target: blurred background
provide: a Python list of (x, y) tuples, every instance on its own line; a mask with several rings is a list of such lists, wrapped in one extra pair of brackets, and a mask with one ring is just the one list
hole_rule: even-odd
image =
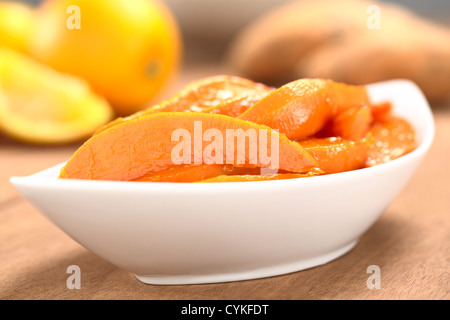
[(99, 0), (95, 1), (79, 0), (34, 0), (10, 1), (0, 0), (0, 59), (5, 66), (0, 97), (0, 130), (17, 141), (41, 144), (56, 144), (83, 140), (104, 124), (118, 116), (127, 116), (173, 95), (190, 81), (214, 74), (234, 74), (276, 87), (299, 78), (327, 78), (351, 84), (364, 84), (397, 78), (407, 78), (418, 84), (433, 105), (447, 105), (450, 98), (450, 0), (395, 0), (389, 1), (337, 0), (162, 0)]
[[(293, 0), (180, 0), (164, 0), (175, 16), (180, 25), (185, 41), (185, 58), (188, 63), (202, 63), (219, 61), (227, 47), (233, 39), (241, 30), (263, 14), (267, 14), (271, 10)], [(450, 26), (450, 0), (387, 0), (383, 2), (399, 4), (419, 14), (425, 18)], [(41, 0), (23, 0), (35, 5), (41, 2)]]

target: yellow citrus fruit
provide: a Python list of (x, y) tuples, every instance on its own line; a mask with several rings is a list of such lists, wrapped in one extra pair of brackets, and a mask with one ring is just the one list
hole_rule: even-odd
[(90, 87), (86, 81), (74, 76), (60, 73), (45, 65), (40, 64), (28, 56), (8, 49), (2, 48), (0, 52), (0, 130), (12, 137), (27, 142), (41, 144), (60, 144), (80, 140), (90, 135), (100, 126), (111, 120), (114, 112), (105, 99), (93, 94)]
[(0, 1), (0, 46), (6, 47), (23, 52), (28, 52), (27, 48), (30, 34), (32, 29), (33, 13), (32, 7), (27, 4), (15, 1)]
[(141, 109), (158, 94), (171, 77), (176, 72), (181, 54), (181, 39), (177, 24), (171, 13), (161, 1), (154, 0), (48, 0), (37, 10), (36, 25), (31, 41), (30, 50), (36, 57), (58, 70), (82, 77), (88, 81), (96, 91), (106, 97), (111, 103), (119, 115), (128, 115)]

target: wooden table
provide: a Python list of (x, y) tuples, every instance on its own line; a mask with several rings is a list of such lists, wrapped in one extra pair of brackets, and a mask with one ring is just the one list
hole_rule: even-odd
[[(78, 244), (47, 220), (14, 190), (7, 180), (11, 175), (27, 175), (64, 161), (72, 154), (78, 145), (59, 147), (33, 147), (19, 144), (0, 137), (0, 299), (449, 299), (450, 217), (450, 164), (450, 106), (434, 107), (437, 130), (434, 145), (424, 161), (408, 185), (371, 229), (364, 234), (355, 248), (344, 256), (326, 265), (286, 275), (256, 280), (216, 284), (176, 286), (155, 286), (142, 284), (131, 274), (101, 259)], [(78, 265), (81, 270), (81, 290), (69, 290), (66, 285), (67, 269), (71, 265)], [(371, 265), (378, 265), (381, 271), (381, 289), (369, 290), (366, 284), (369, 275), (366, 268)], [(185, 74), (173, 90), (177, 89), (191, 79), (214, 73), (207, 69)]]

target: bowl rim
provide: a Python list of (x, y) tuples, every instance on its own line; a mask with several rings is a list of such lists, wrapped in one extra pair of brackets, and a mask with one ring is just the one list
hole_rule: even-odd
[[(424, 124), (419, 143), (416, 149), (398, 158), (376, 166), (338, 173), (300, 178), (286, 179), (282, 180), (238, 182), (216, 183), (168, 182), (147, 182), (115, 181), (69, 179), (48, 179), (49, 174), (54, 175), (67, 162), (64, 162), (28, 176), (14, 176), (10, 178), (10, 182), (15, 186), (24, 186), (37, 187), (81, 189), (89, 191), (100, 190), (115, 190), (135, 192), (151, 192), (167, 194), (167, 192), (198, 193), (200, 190), (202, 195), (219, 191), (226, 191), (243, 192), (256, 189), (272, 188), (290, 186), (301, 186), (305, 184), (318, 183), (333, 182), (338, 179), (353, 178), (357, 178), (362, 175), (382, 173), (383, 171), (397, 167), (406, 165), (412, 161), (421, 159), (430, 148), (434, 140), (435, 130), (433, 115), (431, 108), (425, 97), (419, 87), (413, 81), (402, 79), (388, 80), (367, 85), (367, 87), (372, 88), (390, 85), (405, 85), (415, 89), (420, 101), (416, 105), (416, 109), (422, 109), (422, 120)], [(416, 132), (420, 131), (415, 128)]]

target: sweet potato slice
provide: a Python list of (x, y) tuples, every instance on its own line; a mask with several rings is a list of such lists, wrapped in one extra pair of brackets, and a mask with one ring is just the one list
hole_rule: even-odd
[(274, 89), (267, 87), (263, 87), (259, 86), (251, 89), (246, 92), (243, 91), (232, 99), (221, 103), (216, 106), (211, 108), (205, 109), (201, 112), (208, 113), (227, 115), (233, 117), (238, 117), (257, 102), (269, 94)]
[[(153, 172), (132, 180), (138, 182), (197, 182), (202, 180), (211, 179), (220, 176), (252, 176), (264, 174), (263, 169), (255, 167), (256, 168), (235, 167), (231, 165), (199, 165), (197, 166), (177, 166), (153, 173)], [(303, 175), (307, 176), (318, 175), (322, 173), (317, 167), (306, 174), (293, 174), (296, 175), (303, 176)], [(280, 172), (283, 173), (287, 172)]]
[(368, 152), (368, 157), (366, 161), (366, 166), (370, 167), (387, 162), (400, 157), (410, 152), (416, 148), (415, 132), (411, 125), (406, 120), (393, 116), (391, 120), (384, 122), (378, 122), (371, 126), (370, 133), (374, 136)]
[(340, 137), (317, 138), (301, 141), (300, 144), (317, 160), (319, 168), (326, 173), (335, 173), (353, 170), (362, 168), (364, 165), (368, 156), (369, 146), (372, 140), (370, 136), (366, 137), (366, 138), (356, 141), (347, 140)]
[(221, 175), (225, 173), (225, 165), (200, 165), (198, 166), (177, 166), (164, 170), (153, 173), (154, 172), (149, 173), (137, 178), (136, 178), (131, 181), (142, 182), (194, 182), (215, 177)]
[(348, 109), (339, 114), (332, 120), (331, 125), (331, 135), (341, 137), (350, 140), (357, 141), (365, 137), (369, 131), (372, 120), (372, 115), (371, 108), (367, 106), (360, 107), (356, 107)]
[(308, 174), (304, 174), (284, 173), (285, 174), (262, 175), (221, 175), (213, 178), (202, 180), (197, 183), (210, 183), (231, 182), (242, 182), (261, 181), (278, 180), (289, 179), (309, 177), (313, 175)]
[(314, 158), (297, 143), (290, 140), (265, 126), (222, 115), (199, 113), (167, 112), (143, 116), (112, 127), (92, 137), (79, 148), (61, 171), (60, 178), (107, 180), (131, 180), (178, 165), (231, 164), (236, 167), (250, 167), (275, 168), (297, 173), (303, 173), (318, 165)]
[(392, 113), (392, 107), (391, 103), (387, 102), (383, 102), (385, 103), (375, 104), (371, 105), (371, 109), (372, 115), (374, 121), (383, 122), (385, 122), (391, 120), (393, 116)]
[(240, 100), (243, 105), (248, 105), (249, 103), (258, 101), (263, 93), (267, 94), (274, 89), (241, 77), (224, 75), (209, 77), (193, 82), (187, 86), (176, 95), (162, 104), (140, 112), (140, 114), (145, 114), (157, 112), (203, 112), (208, 109), (216, 107), (224, 103), (231, 102), (239, 103)]
[(192, 82), (170, 99), (166, 100), (159, 104), (143, 110), (124, 118), (118, 118), (97, 130), (96, 134), (125, 121), (135, 119), (142, 116), (159, 112), (199, 112), (214, 113), (235, 116), (239, 115), (274, 89), (241, 77), (224, 75), (218, 75), (205, 78)]
[(315, 79), (302, 79), (287, 84), (272, 92), (251, 107), (238, 118), (250, 121), (260, 124), (266, 125), (283, 133), (290, 139), (304, 139), (320, 131), (324, 126), (333, 116), (342, 112), (349, 108), (358, 106), (369, 105), (369, 99), (366, 91), (363, 86), (352, 86), (333, 82), (329, 80)]

